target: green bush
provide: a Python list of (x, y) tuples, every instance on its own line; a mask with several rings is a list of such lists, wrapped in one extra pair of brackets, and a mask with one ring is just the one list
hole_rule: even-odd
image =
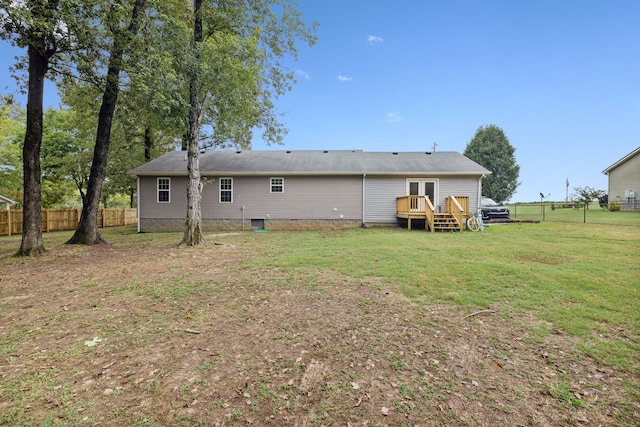
[(620, 202), (613, 201), (615, 202), (610, 202), (608, 205), (608, 210), (613, 212), (614, 211), (619, 211), (621, 210), (621, 206)]

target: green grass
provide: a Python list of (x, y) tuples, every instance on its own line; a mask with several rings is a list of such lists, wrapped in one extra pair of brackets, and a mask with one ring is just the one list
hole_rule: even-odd
[(531, 311), (540, 319), (552, 323), (554, 328), (579, 337), (583, 351), (605, 363), (624, 368), (637, 367), (636, 361), (640, 351), (639, 341), (618, 339), (614, 334), (619, 330), (629, 331), (636, 338), (640, 332), (640, 300), (638, 280), (640, 252), (640, 227), (543, 222), (539, 224), (514, 224), (490, 226), (480, 233), (429, 233), (396, 228), (323, 232), (301, 232), (271, 233), (261, 243), (267, 246), (268, 257), (258, 257), (242, 268), (263, 269), (276, 268), (299, 277), (317, 277), (319, 271), (334, 272), (399, 288), (407, 295), (425, 304), (457, 304), (471, 309), (498, 308), (503, 315), (518, 315)]
[[(250, 273), (247, 277), (265, 278), (265, 289), (290, 287), (293, 282), (305, 285), (309, 292), (331, 292), (333, 286), (357, 285), (361, 282), (401, 291), (427, 308), (436, 304), (461, 306), (467, 313), (490, 308), (507, 321), (532, 318), (530, 339), (533, 345), (559, 332), (574, 344), (582, 355), (594, 358), (599, 364), (640, 375), (640, 301), (638, 280), (640, 247), (639, 215), (635, 212), (611, 212), (597, 210), (597, 214), (618, 222), (612, 224), (557, 220), (531, 224), (490, 225), (483, 232), (431, 233), (395, 228), (380, 228), (327, 231), (244, 233), (225, 236), (225, 242), (243, 248), (245, 263), (236, 267)], [(109, 292), (111, 297), (143, 296), (150, 301), (196, 301), (207, 288), (223, 288), (224, 278), (214, 276), (206, 284), (198, 281), (196, 275), (178, 263), (168, 263), (165, 268), (176, 273), (164, 280), (147, 283), (124, 282)], [(82, 407), (63, 389), (57, 390), (59, 371), (45, 370), (18, 378), (6, 377), (3, 393), (8, 396), (25, 396), (24, 389), (37, 396), (60, 395), (60, 401), (72, 408), (67, 412), (66, 425), (82, 425)], [(154, 336), (148, 332), (160, 330), (145, 311), (128, 313), (129, 323), (101, 327), (112, 345), (149, 345)], [(103, 230), (103, 236), (115, 246), (128, 246), (148, 250), (172, 248), (180, 241), (181, 233), (137, 234), (132, 227)], [(234, 422), (264, 404), (287, 408), (300, 392), (288, 385), (277, 391), (256, 383), (252, 392), (254, 405), (231, 415)], [(422, 384), (405, 381), (399, 383), (397, 400), (392, 403), (395, 410), (410, 415), (415, 408), (409, 404), (415, 399), (432, 397), (441, 386), (454, 393), (459, 384)], [(52, 248), (40, 257), (19, 261), (28, 264), (70, 256), (84, 248), (60, 246), (71, 236), (70, 232), (44, 233), (45, 247)], [(586, 405), (578, 396), (568, 378), (561, 375), (556, 380), (541, 386), (540, 390), (570, 408)], [(46, 330), (33, 330), (17, 321), (9, 334), (0, 338), (0, 358), (9, 361), (18, 344)], [(17, 261), (10, 256), (19, 248), (20, 236), (0, 237), (0, 269)], [(77, 344), (49, 357), (45, 366), (56, 362), (58, 357), (77, 359), (88, 357), (96, 351)], [(392, 372), (400, 375), (415, 368), (396, 351), (383, 354)], [(9, 424), (17, 419), (29, 419), (27, 398), (0, 417), (0, 424)], [(283, 324), (279, 330), (272, 331), (273, 341), (291, 342), (295, 332), (291, 325)], [(376, 313), (376, 297), (374, 293), (357, 307), (363, 319)], [(73, 287), (75, 292), (96, 292), (103, 286), (100, 280), (84, 280)], [(193, 369), (205, 373), (212, 373), (221, 361), (213, 354)], [(141, 414), (126, 412), (128, 425), (152, 425), (154, 420)], [(62, 319), (43, 312), (42, 324), (55, 331)], [(193, 316), (194, 328), (204, 321), (195, 308), (179, 314)], [(629, 389), (620, 391), (632, 400), (640, 396), (630, 383)], [(326, 412), (336, 419), (343, 407), (328, 407)], [(433, 373), (441, 369), (435, 362), (424, 367)], [(326, 424), (323, 413), (319, 413), (313, 424)], [(53, 425), (58, 419), (51, 417), (38, 425)], [(632, 419), (635, 407), (629, 404), (627, 419)], [(356, 377), (343, 380), (347, 391)], [(125, 416), (114, 412), (105, 416), (121, 419)], [(279, 372), (281, 361), (275, 361), (272, 371)], [(556, 210), (561, 215), (574, 215), (570, 210)], [(224, 275), (234, 276), (232, 267)]]
[(586, 212), (583, 208), (578, 209), (564, 208), (552, 210), (552, 203), (557, 206), (561, 203), (545, 202), (544, 204), (536, 203), (521, 203), (508, 205), (512, 218), (523, 219), (532, 219), (547, 222), (560, 222), (620, 225), (640, 226), (640, 211), (623, 211), (611, 212), (606, 209), (600, 208), (598, 202), (592, 202)]

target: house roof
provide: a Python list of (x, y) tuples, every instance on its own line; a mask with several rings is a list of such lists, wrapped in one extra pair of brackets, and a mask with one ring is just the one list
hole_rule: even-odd
[(16, 202), (4, 196), (0, 195), (0, 204), (8, 204), (13, 205), (11, 204), (16, 204)]
[(633, 151), (622, 158), (604, 170), (601, 172), (608, 175), (611, 171), (627, 161), (632, 158), (638, 154), (640, 154), (640, 146)]
[[(199, 161), (201, 175), (224, 175), (231, 176), (254, 175), (357, 175), (368, 174), (391, 175), (422, 175), (426, 174), (449, 175), (471, 175), (478, 176), (492, 172), (457, 152), (365, 152), (361, 150), (279, 150), (249, 151), (210, 151), (200, 154)], [(182, 176), (187, 175), (187, 153), (183, 151), (175, 151), (166, 154), (129, 172), (139, 176)]]

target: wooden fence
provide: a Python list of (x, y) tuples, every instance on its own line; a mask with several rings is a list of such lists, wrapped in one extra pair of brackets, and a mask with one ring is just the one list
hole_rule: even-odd
[[(70, 230), (76, 229), (81, 215), (81, 209), (42, 209), (42, 232), (48, 232)], [(97, 221), (100, 228), (118, 226), (123, 226), (133, 224), (137, 224), (137, 213), (136, 209), (99, 209)], [(22, 227), (23, 215), (21, 210), (9, 209), (11, 210), (0, 210), (0, 236), (5, 235), (13, 235), (22, 233)]]

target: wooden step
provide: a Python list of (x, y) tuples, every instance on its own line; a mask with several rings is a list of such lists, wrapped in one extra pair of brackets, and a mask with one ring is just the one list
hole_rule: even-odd
[(452, 214), (446, 213), (438, 213), (434, 215), (434, 231), (459, 231), (460, 228), (455, 218)]

